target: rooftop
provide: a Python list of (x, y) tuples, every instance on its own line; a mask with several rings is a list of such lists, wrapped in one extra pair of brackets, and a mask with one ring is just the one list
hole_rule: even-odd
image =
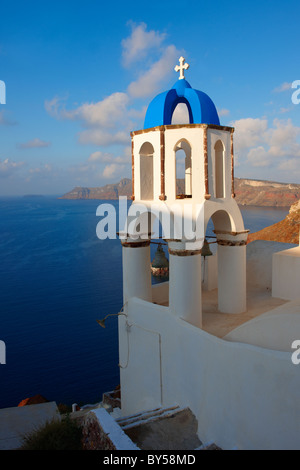
[(178, 80), (171, 89), (157, 95), (150, 103), (146, 113), (144, 124), (144, 129), (150, 128), (163, 125), (171, 125), (173, 113), (178, 104), (183, 103), (188, 107), (189, 119), (190, 124), (198, 124), (202, 123), (209, 124), (220, 125), (218, 114), (215, 105), (209, 96), (205, 93), (201, 91), (193, 89), (189, 83), (184, 77), (182, 70), (188, 68), (188, 64), (183, 65), (184, 59), (182, 56), (179, 60), (181, 65), (174, 68), (176, 71), (180, 71), (180, 76)]

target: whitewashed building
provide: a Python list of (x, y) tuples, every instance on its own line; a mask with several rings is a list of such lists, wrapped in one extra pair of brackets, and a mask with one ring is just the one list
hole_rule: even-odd
[[(190, 408), (197, 419), (199, 438), (203, 441), (213, 441), (224, 449), (300, 449), (300, 405), (298, 397), (300, 386), (300, 367), (292, 359), (292, 342), (300, 339), (300, 248), (271, 242), (254, 242), (247, 245), (247, 231), (234, 194), (234, 128), (221, 126), (215, 105), (205, 93), (193, 89), (184, 77), (184, 72), (188, 67), (180, 57), (179, 79), (171, 89), (155, 97), (148, 108), (143, 129), (132, 132), (132, 157), (133, 201), (125, 228), (121, 235), (123, 255), (123, 287), (124, 307), (119, 319), (119, 354), (123, 415), (176, 405)], [(168, 247), (170, 276), (168, 282), (151, 285), (150, 246), (155, 224), (161, 228), (163, 241)], [(215, 248), (212, 256), (202, 256), (209, 220), (214, 224)], [(177, 187), (177, 155), (183, 156), (184, 180), (179, 194)], [(292, 251), (275, 254), (288, 248)], [(290, 282), (294, 285), (291, 295)], [(190, 231), (185, 225), (190, 222)], [(272, 297), (272, 278), (274, 293)]]

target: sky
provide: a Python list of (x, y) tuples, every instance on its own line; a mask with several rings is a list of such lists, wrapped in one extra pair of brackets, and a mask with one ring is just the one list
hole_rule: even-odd
[(300, 183), (300, 104), (292, 98), (297, 89), (292, 88), (292, 83), (300, 79), (298, 48), (300, 35), (299, 24), (300, 4), (298, 0), (280, 1), (203, 1), (153, 0), (149, 2), (115, 0), (110, 2), (90, 1), (13, 1), (0, 3), (0, 81), (5, 83), (5, 103), (0, 93), (0, 196), (31, 194), (62, 195), (76, 186), (94, 187), (117, 182), (123, 177), (131, 177), (131, 131), (142, 129), (147, 106), (156, 95), (171, 88), (179, 77), (174, 68), (182, 54), (190, 66), (184, 75), (192, 87), (208, 94), (217, 108), (221, 124), (234, 127), (235, 177), (261, 179), (283, 182)]

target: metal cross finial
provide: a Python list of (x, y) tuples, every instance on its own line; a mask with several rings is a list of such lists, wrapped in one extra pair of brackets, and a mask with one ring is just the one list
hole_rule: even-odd
[(181, 56), (179, 59), (180, 66), (176, 65), (174, 69), (176, 72), (180, 71), (179, 80), (185, 78), (184, 74), (184, 70), (187, 70), (189, 68), (189, 64), (187, 63), (184, 64), (185, 60), (185, 58)]

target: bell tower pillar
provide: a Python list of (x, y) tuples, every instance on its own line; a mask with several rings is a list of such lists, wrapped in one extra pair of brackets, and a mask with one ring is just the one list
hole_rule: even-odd
[(123, 301), (124, 303), (132, 297), (137, 297), (147, 301), (152, 302), (151, 278), (150, 261), (150, 240), (132, 241), (128, 238), (126, 241), (122, 241), (122, 252), (123, 274)]
[(202, 327), (202, 317), (201, 266), (201, 249), (189, 250), (184, 248), (184, 243), (176, 242), (169, 242), (169, 257), (170, 267), (169, 290), (169, 306), (175, 315), (200, 328)]
[(217, 238), (218, 248), (218, 308), (220, 312), (225, 313), (237, 314), (245, 312), (247, 308), (246, 305), (246, 248), (247, 232), (246, 232), (233, 236), (229, 236), (225, 234), (218, 234)]

